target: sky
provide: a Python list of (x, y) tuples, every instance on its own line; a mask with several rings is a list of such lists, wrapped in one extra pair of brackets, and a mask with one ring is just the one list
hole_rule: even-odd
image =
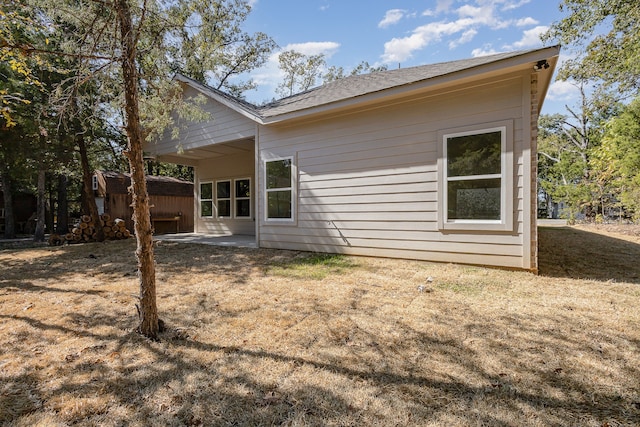
[[(562, 19), (557, 0), (307, 0), (250, 0), (252, 10), (243, 27), (248, 32), (263, 32), (273, 38), (280, 48), (271, 55), (266, 65), (252, 72), (251, 76), (258, 85), (258, 90), (245, 92), (246, 100), (257, 104), (276, 98), (275, 88), (284, 79), (277, 63), (279, 52), (292, 49), (307, 55), (324, 54), (328, 66), (343, 67), (347, 73), (364, 60), (373, 66), (385, 65), (390, 69), (415, 66), (468, 58), (494, 53), (543, 47), (539, 37), (551, 23)], [(577, 99), (577, 89), (567, 82), (554, 82), (549, 90), (542, 110), (542, 114), (563, 113), (566, 105), (573, 106)]]

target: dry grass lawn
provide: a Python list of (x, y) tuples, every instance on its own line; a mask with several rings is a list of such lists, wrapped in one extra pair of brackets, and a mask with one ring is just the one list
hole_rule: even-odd
[(317, 255), (286, 251), (229, 248), (161, 242), (156, 248), (159, 310), (169, 329), (154, 343), (134, 333), (137, 286), (133, 240), (61, 247), (0, 249), (0, 425), (21, 426), (99, 425), (104, 426), (260, 425), (376, 425), (601, 426), (640, 425), (640, 234), (637, 228), (541, 228), (541, 275), (413, 261)]

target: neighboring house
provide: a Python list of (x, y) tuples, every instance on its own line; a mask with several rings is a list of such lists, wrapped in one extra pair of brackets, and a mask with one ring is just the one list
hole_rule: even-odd
[(538, 115), (560, 53), (558, 46), (348, 77), (258, 108), (180, 75), (175, 78), (183, 84), (185, 97), (204, 95), (211, 120), (199, 123), (183, 122), (179, 143), (169, 137), (144, 149), (163, 161), (195, 166), (196, 201), (195, 232), (207, 234), (254, 234), (258, 247), (402, 258), (495, 266), (537, 271), (536, 185), (536, 148)]
[[(147, 190), (150, 198), (151, 216), (155, 234), (182, 232), (192, 232), (194, 228), (194, 196), (193, 183), (175, 178), (162, 176), (146, 176)], [(107, 213), (112, 219), (119, 218), (125, 220), (127, 229), (134, 232), (133, 217), (132, 199), (129, 190), (131, 183), (130, 174), (108, 171), (95, 171), (93, 178), (93, 189), (100, 214)]]

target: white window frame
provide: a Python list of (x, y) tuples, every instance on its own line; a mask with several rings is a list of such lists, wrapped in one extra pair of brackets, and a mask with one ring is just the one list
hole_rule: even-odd
[[(216, 208), (214, 204), (215, 196), (215, 183), (212, 181), (203, 181), (199, 182), (198, 191), (198, 202), (199, 218), (214, 218), (215, 208)], [(212, 189), (211, 192), (211, 199), (202, 199), (202, 185), (206, 184), (211, 184)], [(212, 209), (211, 210), (211, 215), (207, 216), (203, 215), (202, 208), (202, 202), (205, 201), (211, 202)]]
[[(276, 157), (263, 159), (262, 167), (263, 171), (262, 176), (262, 183), (264, 194), (263, 202), (264, 210), (264, 222), (272, 224), (293, 224), (296, 220), (296, 194), (297, 170), (294, 158), (294, 156), (286, 156), (282, 157)], [(281, 161), (288, 160), (291, 162), (291, 169), (290, 186), (271, 189), (267, 189), (267, 163), (272, 162)], [(268, 217), (268, 194), (275, 191), (291, 191), (291, 218), (272, 218)]]
[[(215, 192), (214, 196), (215, 200), (215, 216), (218, 218), (232, 218), (233, 216), (233, 179), (220, 179), (215, 181), (215, 186), (214, 188)], [(229, 182), (229, 197), (224, 197), (222, 198), (218, 197), (218, 183)], [(226, 201), (229, 200), (229, 215), (225, 216), (219, 214), (218, 205), (219, 201)]]
[[(439, 152), (438, 161), (439, 176), (438, 191), (438, 226), (441, 231), (497, 231), (512, 232), (514, 223), (514, 198), (513, 135), (513, 120), (503, 121), (449, 129), (438, 132), (438, 148)], [(449, 138), (494, 132), (501, 131), (501, 170), (499, 174), (479, 175), (471, 175), (463, 177), (448, 177), (447, 142)], [(500, 219), (496, 220), (462, 219), (448, 219), (448, 181), (471, 179), (486, 179), (488, 178), (500, 178), (501, 182), (500, 191)]]
[[(253, 207), (251, 201), (251, 196), (253, 192), (252, 185), (252, 181), (250, 177), (245, 177), (243, 178), (235, 178), (233, 181), (233, 187), (232, 191), (233, 199), (233, 206), (232, 206), (234, 218), (239, 219), (251, 219), (253, 216)], [(237, 187), (236, 185), (237, 181), (249, 181), (249, 197), (238, 197), (237, 192), (236, 194)], [(237, 200), (249, 200), (249, 216), (239, 216), (237, 209)]]

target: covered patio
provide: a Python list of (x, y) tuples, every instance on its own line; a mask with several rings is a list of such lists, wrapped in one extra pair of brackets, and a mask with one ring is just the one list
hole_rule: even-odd
[(194, 233), (181, 233), (177, 234), (172, 234), (154, 235), (153, 237), (155, 241), (163, 241), (185, 243), (190, 243), (220, 246), (248, 248), (257, 248), (255, 236), (247, 235), (233, 235), (229, 234), (221, 235), (209, 235)]

